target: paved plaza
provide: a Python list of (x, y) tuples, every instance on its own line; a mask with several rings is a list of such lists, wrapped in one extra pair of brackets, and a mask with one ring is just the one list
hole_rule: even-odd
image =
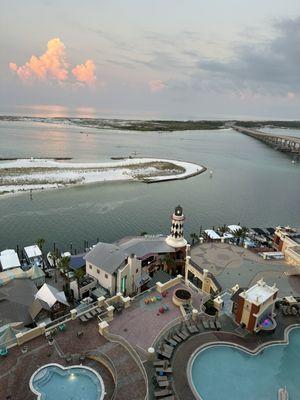
[(278, 297), (282, 297), (291, 295), (300, 296), (300, 276), (289, 276), (286, 274), (295, 271), (295, 267), (290, 266), (283, 260), (265, 260), (257, 254), (245, 248), (233, 245), (218, 243), (204, 243), (192, 247), (191, 252), (192, 259), (200, 266), (209, 270), (217, 279), (221, 285), (223, 291), (231, 288), (238, 283), (240, 287), (250, 287), (263, 277), (266, 282), (271, 285), (275, 282), (279, 290)]
[[(176, 285), (167, 291), (167, 296), (162, 298), (162, 300), (155, 303), (145, 304), (145, 299), (162, 295), (156, 291), (145, 292), (127, 309), (122, 312), (122, 314), (115, 316), (113, 321), (109, 322), (109, 328), (110, 332), (121, 335), (128, 340), (131, 345), (147, 350), (153, 343), (156, 338), (166, 326), (176, 319), (182, 316), (180, 308), (174, 305), (172, 301), (173, 292), (179, 288), (187, 288), (183, 285)], [(193, 307), (199, 309), (202, 302), (203, 294), (192, 292), (192, 301)], [(163, 314), (159, 313), (159, 309), (164, 304), (168, 305), (169, 311), (164, 312)]]

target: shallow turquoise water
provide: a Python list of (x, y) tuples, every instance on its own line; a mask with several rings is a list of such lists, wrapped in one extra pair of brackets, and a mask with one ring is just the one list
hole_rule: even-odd
[(279, 388), (286, 386), (289, 393), (289, 400), (298, 400), (300, 391), (299, 369), (300, 357), (300, 329), (295, 329), (289, 333), (289, 345), (281, 345), (266, 348), (257, 355), (253, 356), (234, 348), (226, 346), (217, 346), (205, 349), (197, 355), (192, 366), (192, 380), (197, 391), (201, 396), (203, 400), (259, 400), (276, 400)]
[(67, 370), (64, 370), (58, 366), (50, 365), (52, 366), (47, 366), (37, 373), (32, 382), (34, 389), (38, 391), (41, 395), (41, 400), (57, 400), (61, 399), (66, 400), (98, 400), (101, 398), (102, 388), (101, 382), (93, 372), (79, 367), (75, 367)]

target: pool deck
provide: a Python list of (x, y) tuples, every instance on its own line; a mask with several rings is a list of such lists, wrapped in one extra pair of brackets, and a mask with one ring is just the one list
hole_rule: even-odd
[(224, 243), (206, 243), (193, 246), (191, 250), (191, 256), (192, 260), (202, 267), (208, 269), (217, 279), (224, 290), (231, 288), (238, 283), (240, 287), (250, 287), (263, 277), (263, 279), (271, 284), (275, 283), (279, 290), (278, 297), (291, 296), (289, 295), (300, 296), (300, 276), (287, 276), (286, 274), (294, 271), (295, 267), (288, 264), (283, 260), (265, 260), (260, 256), (252, 251), (239, 246), (232, 245)]
[[(175, 306), (172, 301), (173, 292), (179, 288), (187, 288), (182, 283), (169, 289), (166, 297), (162, 297), (157, 291), (151, 291), (151, 293), (145, 293), (138, 298), (128, 309), (123, 310), (122, 314), (115, 316), (113, 321), (109, 322), (109, 328), (111, 333), (117, 334), (123, 336), (132, 346), (146, 351), (153, 343), (163, 330), (176, 319), (182, 317), (179, 307)], [(202, 303), (202, 300), (205, 294), (194, 292), (190, 290), (192, 294), (192, 303), (195, 308), (199, 308)], [(155, 303), (145, 304), (144, 299), (159, 296), (163, 299)], [(158, 312), (162, 304), (167, 304), (170, 310), (162, 314)]]
[(193, 353), (197, 351), (200, 347), (225, 342), (242, 347), (254, 353), (259, 350), (268, 345), (280, 342), (286, 342), (288, 327), (298, 323), (300, 328), (300, 317), (287, 317), (279, 316), (277, 328), (274, 333), (263, 333), (258, 335), (247, 333), (244, 335), (240, 335), (233, 331), (234, 325), (228, 316), (224, 315), (221, 317), (222, 327), (222, 331), (203, 331), (191, 337), (177, 348), (172, 359), (173, 377), (173, 388), (175, 392), (177, 400), (195, 400), (196, 398), (192, 391), (188, 378), (187, 371), (189, 362)]
[[(57, 363), (64, 366), (79, 365), (81, 356), (104, 354), (112, 361), (117, 372), (117, 380), (118, 384), (116, 400), (124, 400), (131, 399), (140, 400), (145, 397), (146, 389), (145, 381), (138, 366), (129, 353), (124, 347), (116, 343), (109, 342), (102, 336), (98, 332), (97, 320), (96, 319), (84, 325), (77, 320), (68, 322), (66, 332), (58, 332), (54, 337), (54, 345), (50, 346), (44, 336), (38, 337), (28, 342), (22, 346), (9, 349), (9, 353), (5, 358), (1, 357), (0, 370), (0, 400), (36, 400), (36, 396), (31, 391), (29, 387), (29, 381), (32, 374), (40, 367), (49, 363)], [(110, 399), (115, 387), (112, 376), (108, 370), (100, 363), (95, 360), (91, 360), (86, 357), (82, 364), (92, 367), (102, 376), (107, 394), (104, 399)], [(80, 337), (76, 336), (78, 331), (83, 332)], [(26, 346), (27, 352), (23, 354), (22, 351)], [(67, 354), (68, 361), (64, 358)]]

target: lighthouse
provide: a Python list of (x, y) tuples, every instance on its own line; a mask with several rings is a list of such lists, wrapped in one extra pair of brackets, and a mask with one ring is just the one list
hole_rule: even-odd
[(166, 241), (167, 244), (175, 248), (181, 248), (186, 246), (187, 242), (183, 236), (185, 216), (184, 216), (182, 207), (179, 205), (175, 208), (174, 212), (171, 217), (172, 221), (171, 228), (171, 232), (169, 236), (167, 236)]

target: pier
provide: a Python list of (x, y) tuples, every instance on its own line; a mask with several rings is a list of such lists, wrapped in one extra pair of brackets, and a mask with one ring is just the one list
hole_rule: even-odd
[(275, 135), (268, 133), (256, 130), (233, 125), (232, 128), (239, 132), (252, 137), (265, 143), (271, 146), (276, 150), (284, 152), (293, 154), (296, 156), (300, 156), (300, 137), (290, 136), (279, 135)]

